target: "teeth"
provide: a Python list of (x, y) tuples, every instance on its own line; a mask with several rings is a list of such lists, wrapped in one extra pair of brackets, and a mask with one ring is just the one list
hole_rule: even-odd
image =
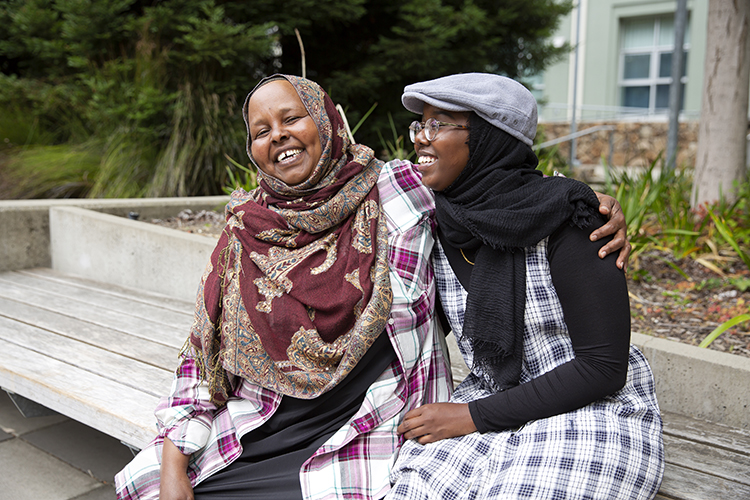
[(296, 155), (302, 152), (304, 150), (300, 149), (294, 149), (292, 150), (288, 150), (281, 153), (277, 158), (277, 162), (283, 161), (285, 159)]
[(432, 163), (436, 161), (436, 158), (431, 156), (420, 156), (418, 159), (418, 163), (422, 165), (423, 164), (427, 164)]

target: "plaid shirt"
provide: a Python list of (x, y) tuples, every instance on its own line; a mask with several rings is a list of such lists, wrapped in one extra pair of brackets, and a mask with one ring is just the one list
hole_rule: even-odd
[[(435, 286), (430, 257), (434, 241), (434, 201), (431, 193), (422, 183), (412, 164), (396, 160), (384, 166), (378, 182), (381, 201), (387, 219), (391, 284), (393, 291), (393, 305), (386, 330), (398, 357), (369, 388), (358, 412), (303, 464), (300, 473), (302, 491), (305, 499), (371, 499), (383, 497), (390, 488), (389, 475), (403, 438), (396, 434), (396, 427), (406, 412), (425, 403), (448, 400), (452, 387), (448, 363), (444, 355), (443, 337), (434, 314)], [(176, 373), (169, 397), (162, 399), (156, 411), (159, 429), (159, 436), (114, 478), (118, 499), (158, 498), (161, 446), (166, 436), (184, 453), (192, 455), (187, 474), (194, 485), (225, 467), (241, 454), (240, 436), (260, 426), (274, 414), (281, 400), (281, 395), (246, 381), (242, 382), (238, 390), (238, 397), (219, 410), (210, 403), (207, 385), (200, 379), (195, 360), (186, 355)]]

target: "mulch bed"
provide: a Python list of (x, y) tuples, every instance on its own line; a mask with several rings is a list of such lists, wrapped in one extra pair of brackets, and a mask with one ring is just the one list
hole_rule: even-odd
[[(697, 345), (720, 324), (736, 316), (750, 312), (750, 274), (743, 263), (729, 269), (724, 278), (691, 258), (675, 261), (666, 253), (654, 251), (640, 256), (637, 261), (629, 263), (628, 286), (631, 299), (631, 313), (632, 331)], [(708, 347), (711, 349), (750, 357), (750, 322), (744, 322), (725, 332)], [(685, 275), (672, 268), (665, 260), (676, 264)]]
[(204, 210), (197, 212), (193, 212), (189, 208), (178, 213), (175, 217), (171, 217), (166, 219), (153, 219), (149, 222), (166, 227), (176, 229), (195, 234), (218, 238), (223, 230), (225, 219), (223, 215), (217, 212)]
[[(631, 260), (627, 275), (630, 298), (632, 331), (698, 346), (704, 338), (720, 324), (735, 316), (750, 312), (750, 273), (741, 262), (723, 277), (691, 258), (675, 261), (666, 253), (655, 251), (641, 255), (635, 260)], [(175, 217), (150, 222), (196, 234), (218, 238), (223, 228), (224, 218), (222, 214), (207, 211), (195, 212), (186, 209)], [(750, 357), (750, 322), (745, 322), (724, 333), (710, 345), (710, 349)], [(681, 269), (681, 274), (665, 261), (671, 262)]]

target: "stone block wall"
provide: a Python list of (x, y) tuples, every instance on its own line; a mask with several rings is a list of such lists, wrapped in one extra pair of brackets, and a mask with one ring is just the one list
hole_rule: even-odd
[[(611, 132), (613, 145), (612, 158), (612, 166), (626, 166), (647, 167), (661, 154), (663, 158), (666, 153), (668, 130), (668, 122), (601, 122), (584, 122), (576, 124), (578, 131), (601, 125), (608, 125), (616, 127), (613, 131), (600, 131), (578, 138), (576, 145), (577, 158), (582, 165), (600, 164), (609, 157), (610, 141), (609, 135)], [(680, 124), (678, 139), (677, 165), (694, 167), (697, 150), (699, 121), (687, 121)], [(539, 123), (539, 134), (547, 141), (570, 134), (570, 124), (565, 122)], [(570, 141), (558, 144), (559, 152), (567, 158), (570, 150)]]

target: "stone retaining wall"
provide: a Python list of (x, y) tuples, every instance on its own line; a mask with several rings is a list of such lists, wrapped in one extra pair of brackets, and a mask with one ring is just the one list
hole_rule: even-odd
[[(667, 146), (668, 122), (614, 122), (600, 121), (598, 122), (584, 122), (577, 125), (578, 131), (601, 125), (613, 125), (616, 129), (611, 132), (613, 141), (612, 166), (631, 166), (642, 167), (649, 166), (660, 154), (664, 156)], [(599, 164), (608, 158), (610, 146), (609, 131), (599, 131), (577, 139), (576, 148), (577, 158), (582, 165)], [(699, 121), (687, 121), (680, 124), (678, 142), (677, 165), (695, 167)], [(539, 123), (539, 135), (547, 141), (570, 134), (570, 124), (563, 122)], [(559, 152), (567, 158), (570, 150), (570, 142), (558, 144)]]

